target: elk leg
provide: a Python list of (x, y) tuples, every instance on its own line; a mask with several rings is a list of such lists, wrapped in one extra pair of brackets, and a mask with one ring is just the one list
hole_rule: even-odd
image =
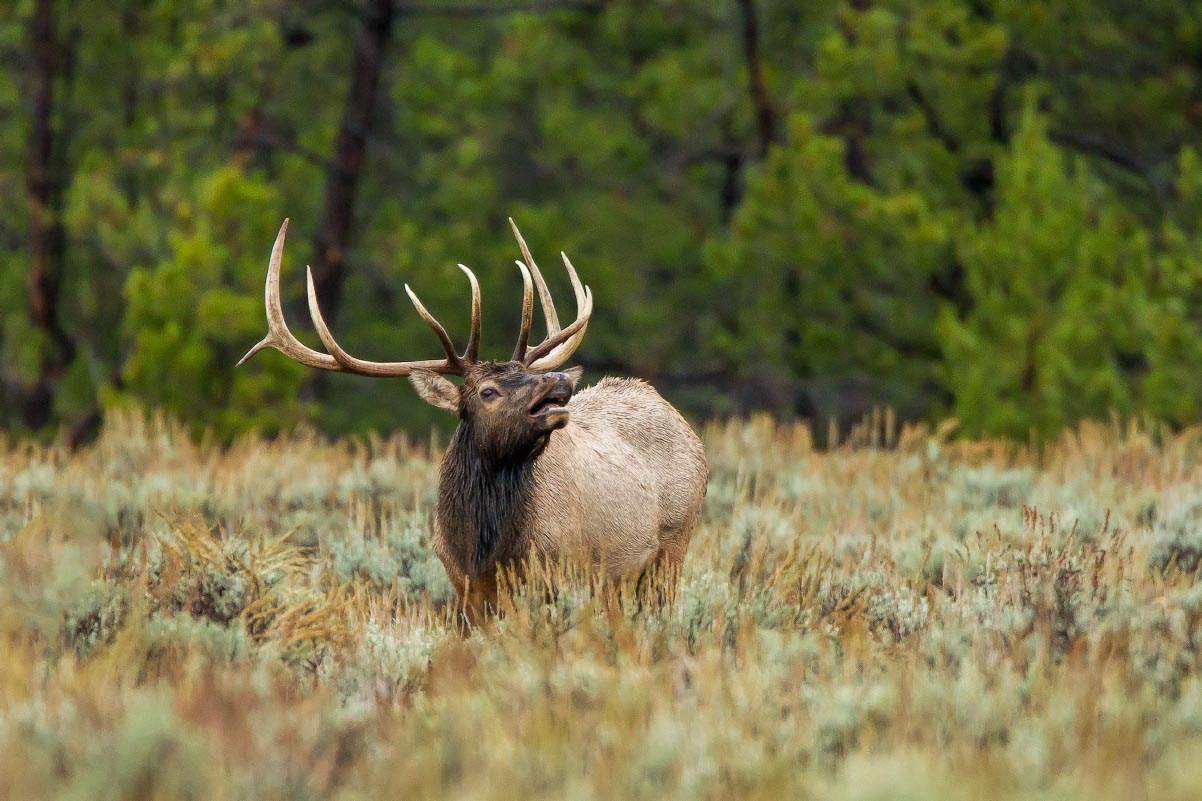
[(661, 604), (672, 605), (676, 599), (681, 581), (685, 552), (685, 548), (674, 545), (662, 546), (654, 561)]
[(675, 600), (679, 586), (683, 561), (683, 549), (670, 546), (662, 546), (642, 570), (635, 582), (635, 594), (640, 608), (646, 603), (649, 607), (658, 608), (671, 605)]
[(457, 621), (467, 630), (484, 624), (490, 615), (497, 613), (497, 584), (495, 576), (482, 575), (463, 579), (461, 583), (457, 582), (455, 586), (457, 593)]

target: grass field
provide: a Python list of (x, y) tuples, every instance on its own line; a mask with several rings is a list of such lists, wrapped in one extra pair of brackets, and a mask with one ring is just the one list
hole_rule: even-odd
[(399, 440), (331, 444), (310, 436), (277, 443), (242, 442), (227, 450), (195, 444), (167, 422), (127, 417), (111, 421), (97, 445), (79, 453), (0, 443), (0, 797), (16, 799), (468, 798), (1195, 799), (1202, 797), (1202, 693), (1198, 641), (1202, 619), (1202, 431), (1167, 436), (1148, 429), (1090, 424), (1039, 450), (996, 442), (954, 442), (942, 431), (865, 426), (835, 452), (815, 452), (806, 429), (760, 421), (712, 426), (705, 433), (712, 474), (703, 515), (688, 557), (681, 596), (671, 610), (616, 609), (576, 583), (548, 604), (539, 586), (516, 593), (506, 617), (464, 638), (445, 622), (450, 588), (427, 543), (439, 445)]

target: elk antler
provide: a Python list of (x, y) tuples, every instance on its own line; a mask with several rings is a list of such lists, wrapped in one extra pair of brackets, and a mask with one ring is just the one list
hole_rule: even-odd
[(283, 248), (289, 221), (285, 219), (273, 247), (266, 281), (265, 300), (269, 331), (266, 337), (258, 343), (238, 362), (239, 367), (258, 352), (269, 347), (278, 350), (299, 363), (321, 369), (379, 377), (407, 376), (413, 369), (425, 369), (444, 374), (463, 375), (468, 365), (477, 361), (480, 335), (480, 292), (477, 280), (468, 268), (459, 265), (468, 277), (472, 288), (472, 310), (471, 335), (464, 356), (459, 356), (443, 326), (427, 311), (413, 291), (405, 284), (405, 290), (418, 313), (437, 335), (446, 353), (445, 359), (401, 362), (377, 362), (362, 360), (349, 355), (333, 338), (320, 311), (311, 270), (307, 276), (309, 308), (314, 325), (329, 355), (309, 348), (294, 337), (284, 319), (279, 285)]
[[(593, 306), (591, 289), (582, 285), (573, 266), (567, 256), (560, 253), (572, 284), (577, 306), (577, 319), (565, 328), (561, 329), (556, 311), (548, 288), (531, 255), (529, 249), (511, 217), (509, 221), (526, 263), (516, 262), (524, 278), (524, 298), (521, 329), (513, 360), (522, 362), (533, 371), (550, 371), (568, 360), (581, 343), (591, 315)], [(535, 347), (528, 349), (527, 345), (532, 316), (532, 300), (531, 277), (537, 287), (548, 333), (547, 338)]]
[[(311, 269), (307, 269), (307, 298), (312, 322), (328, 353), (319, 352), (304, 345), (290, 331), (284, 318), (279, 286), (283, 248), (289, 221), (285, 219), (272, 249), (265, 289), (265, 302), (269, 331), (266, 337), (258, 343), (238, 362), (239, 367), (262, 349), (272, 347), (301, 364), (327, 370), (379, 377), (407, 376), (416, 368), (452, 375), (463, 375), (470, 365), (478, 363), (481, 332), (481, 301), (479, 284), (471, 270), (462, 264), (458, 265), (468, 278), (472, 289), (471, 322), (469, 342), (462, 356), (457, 354), (446, 330), (428, 311), (407, 284), (404, 288), (419, 315), (436, 334), (446, 354), (445, 359), (402, 362), (376, 362), (359, 359), (346, 352), (333, 337), (320, 310)], [(565, 328), (561, 328), (549, 290), (514, 222), (509, 220), (526, 262), (516, 261), (523, 278), (524, 290), (520, 334), (513, 358), (536, 372), (549, 371), (565, 362), (582, 342), (593, 308), (591, 289), (582, 285), (568, 257), (561, 253), (576, 299), (577, 319)], [(533, 287), (538, 291), (548, 333), (547, 338), (533, 348), (527, 347), (533, 314)]]

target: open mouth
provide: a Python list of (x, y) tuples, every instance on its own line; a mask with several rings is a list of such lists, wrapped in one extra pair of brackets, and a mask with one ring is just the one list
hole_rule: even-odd
[(551, 413), (568, 412), (566, 407), (570, 397), (570, 393), (557, 391), (549, 394), (537, 402), (529, 411), (530, 416), (535, 417), (540, 417)]

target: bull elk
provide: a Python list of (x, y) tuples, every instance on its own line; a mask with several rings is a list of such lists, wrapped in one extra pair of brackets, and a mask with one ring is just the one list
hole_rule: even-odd
[[(285, 322), (280, 295), (280, 268), (288, 220), (284, 221), (273, 247), (266, 280), (265, 300), (269, 333), (244, 356), (239, 365), (264, 348), (274, 348), (301, 364), (326, 370), (378, 377), (408, 377), (421, 399), (458, 416), (459, 423), (441, 464), (433, 543), (470, 619), (477, 619), (496, 604), (498, 567), (516, 566), (530, 554), (553, 562), (582, 558), (613, 580), (654, 570), (664, 576), (673, 595), (705, 490), (707, 470), (702, 444), (680, 414), (650, 386), (640, 380), (610, 377), (577, 392), (581, 368), (558, 371), (582, 342), (594, 306), (591, 290), (582, 284), (566, 254), (561, 254), (576, 297), (577, 318), (561, 328), (550, 293), (517, 227), (510, 221), (524, 260), (516, 262), (525, 285), (517, 346), (508, 361), (480, 360), (481, 300), (477, 277), (461, 263), (472, 290), (470, 336), (463, 354), (458, 353), (443, 326), (429, 313), (408, 285), (404, 287), (417, 312), (434, 332), (446, 353), (443, 359), (399, 362), (371, 362), (351, 356), (336, 342), (322, 317), (310, 270), (308, 278), (308, 304), (314, 326), (328, 353), (312, 350), (296, 339)], [(548, 334), (540, 344), (528, 344), (533, 314), (533, 285), (538, 293)], [(457, 385), (444, 376), (462, 377)]]

